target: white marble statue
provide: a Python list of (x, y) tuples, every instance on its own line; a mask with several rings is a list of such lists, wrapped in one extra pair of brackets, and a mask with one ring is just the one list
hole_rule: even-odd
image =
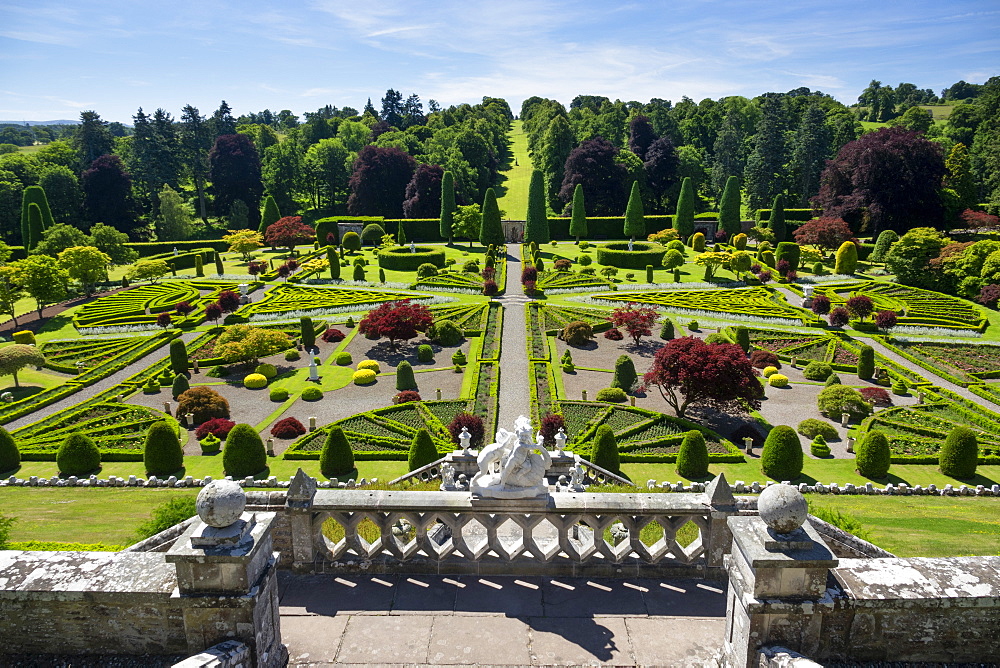
[(498, 430), (495, 442), (483, 448), (477, 458), (480, 470), (471, 481), (470, 490), (474, 496), (486, 498), (509, 499), (531, 498), (548, 495), (548, 487), (544, 479), (545, 470), (551, 465), (551, 456), (544, 446), (542, 437), (539, 433), (537, 442), (532, 441), (532, 429), (530, 419), (521, 415), (515, 422), (513, 434), (502, 428)]
[(450, 464), (446, 462), (441, 466), (442, 486), (441, 484), (442, 489), (453, 489), (455, 485), (455, 468)]

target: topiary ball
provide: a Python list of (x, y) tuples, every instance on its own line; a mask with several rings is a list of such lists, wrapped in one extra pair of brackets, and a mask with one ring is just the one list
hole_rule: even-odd
[(343, 351), (336, 354), (334, 360), (337, 365), (343, 366), (347, 366), (353, 363), (352, 357), (350, 353), (345, 351)]
[(294, 349), (290, 349), (284, 353), (284, 357), (285, 361), (298, 361), (301, 357), (300, 353)]
[(269, 392), (269, 400), (276, 402), (283, 402), (287, 400), (289, 396), (289, 392), (286, 388), (274, 387)]
[(428, 328), (427, 335), (429, 339), (443, 346), (449, 347), (457, 345), (464, 339), (464, 332), (455, 322), (446, 319), (434, 323)]
[(794, 480), (801, 475), (803, 464), (803, 453), (801, 443), (797, 434), (790, 426), (780, 425), (772, 428), (765, 441), (761, 455), (762, 472), (769, 477), (777, 481)]
[(263, 363), (256, 366), (255, 373), (262, 375), (268, 380), (274, 378), (277, 374), (277, 368), (273, 364), (267, 363)]
[(433, 362), (434, 354), (432, 347), (427, 344), (421, 344), (418, 348), (417, 355), (418, 361), (422, 363), (429, 363)]
[(98, 470), (101, 465), (101, 455), (94, 441), (82, 432), (77, 431), (69, 434), (60, 446), (56, 458), (58, 470), (62, 476), (86, 476)]
[(769, 378), (772, 375), (777, 373), (778, 369), (774, 366), (767, 366), (762, 370), (762, 374), (765, 378)]
[(372, 370), (376, 374), (380, 372), (380, 367), (378, 362), (374, 360), (364, 360), (357, 365), (357, 370), (366, 370), (364, 369)]
[(769, 386), (777, 388), (783, 388), (789, 386), (789, 381), (788, 377), (782, 374), (778, 373), (774, 373), (768, 377), (768, 382)]
[(568, 345), (575, 346), (581, 346), (585, 345), (594, 338), (593, 329), (589, 323), (582, 321), (574, 321), (567, 324), (562, 331), (562, 338)]
[(243, 381), (244, 386), (248, 389), (260, 389), (267, 386), (268, 380), (264, 375), (257, 373), (251, 373), (246, 376)]
[(316, 401), (323, 398), (323, 392), (319, 387), (311, 386), (304, 389), (300, 395), (303, 400), (310, 401)]
[(833, 369), (831, 365), (827, 363), (818, 361), (812, 361), (803, 368), (803, 375), (806, 379), (816, 381), (824, 381), (833, 373)]
[(368, 385), (374, 383), (376, 379), (376, 373), (370, 369), (361, 369), (354, 372), (352, 379), (355, 385)]

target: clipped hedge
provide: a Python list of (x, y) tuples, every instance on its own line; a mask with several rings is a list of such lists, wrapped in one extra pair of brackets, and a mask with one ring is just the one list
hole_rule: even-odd
[(411, 252), (409, 246), (398, 246), (378, 251), (378, 263), (381, 268), (400, 271), (416, 271), (421, 264), (428, 263), (440, 268), (445, 266), (446, 255), (444, 249), (421, 246), (416, 247), (416, 252)]
[(633, 245), (633, 250), (628, 250), (628, 244), (619, 242), (606, 244), (597, 248), (597, 260), (599, 264), (625, 269), (643, 269), (648, 265), (661, 266), (666, 249), (658, 244), (636, 241)]
[[(624, 216), (618, 217), (586, 217), (589, 239), (624, 239)], [(555, 217), (548, 217), (550, 239), (569, 240), (576, 238), (569, 231), (571, 218)], [(665, 229), (673, 227), (673, 215), (648, 215), (644, 217), (646, 235)]]

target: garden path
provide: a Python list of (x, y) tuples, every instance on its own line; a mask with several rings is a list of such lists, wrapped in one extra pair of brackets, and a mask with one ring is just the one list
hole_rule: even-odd
[(964, 388), (949, 381), (919, 366), (890, 350), (874, 339), (868, 339), (867, 343), (873, 347), (879, 354), (883, 355), (898, 364), (924, 377), (932, 375), (930, 379), (936, 384), (990, 410), (1000, 413), (1000, 406), (977, 395)]
[(506, 283), (504, 295), (496, 299), (504, 307), (500, 364), (498, 425), (508, 429), (512, 428), (514, 420), (520, 415), (530, 416), (529, 368), (525, 344), (526, 336), (525, 307), (531, 300), (524, 292), (520, 282), (521, 266), (519, 244), (508, 244), (506, 248)]
[(776, 291), (784, 296), (789, 305), (796, 306), (801, 304), (802, 297), (787, 288), (782, 287), (779, 285), (771, 285)]
[[(122, 382), (129, 377), (143, 370), (167, 356), (167, 346), (163, 346), (142, 357), (115, 373), (56, 402), (6, 424), (4, 428), (11, 431), (41, 420), (61, 411), (69, 410), (79, 404)], [(203, 332), (195, 332), (183, 333), (180, 338), (188, 344)]]

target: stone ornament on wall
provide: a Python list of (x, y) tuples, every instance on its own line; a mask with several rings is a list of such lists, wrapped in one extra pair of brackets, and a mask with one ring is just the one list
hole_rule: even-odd
[(537, 442), (532, 442), (532, 428), (530, 419), (522, 415), (516, 419), (513, 433), (502, 428), (498, 430), (495, 442), (483, 448), (477, 458), (480, 471), (473, 478), (470, 484), (470, 490), (474, 498), (515, 499), (546, 497), (550, 492), (543, 476), (552, 462), (550, 454), (544, 446), (542, 436), (538, 433)]

